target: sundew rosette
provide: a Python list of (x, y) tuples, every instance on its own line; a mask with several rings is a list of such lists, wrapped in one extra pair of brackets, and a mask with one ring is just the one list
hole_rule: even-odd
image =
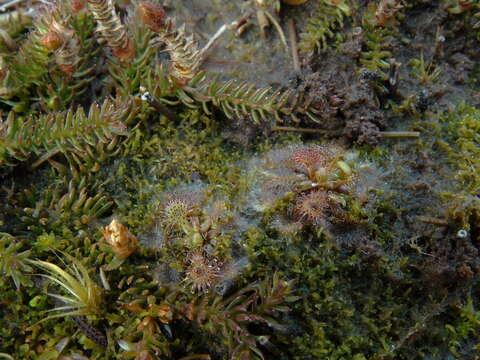
[(258, 163), (255, 170), (258, 174), (251, 187), (251, 195), (254, 209), (267, 215), (271, 220), (272, 226), (278, 230), (287, 229), (290, 234), (293, 228), (299, 230), (306, 226), (311, 226), (321, 228), (328, 228), (329, 224), (346, 216), (344, 211), (351, 188), (355, 181), (354, 168), (355, 153), (348, 152), (340, 145), (336, 143), (326, 143), (321, 145), (291, 145), (271, 150)]

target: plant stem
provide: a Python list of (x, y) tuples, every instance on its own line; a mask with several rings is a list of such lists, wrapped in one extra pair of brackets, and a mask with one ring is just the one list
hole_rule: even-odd
[[(272, 126), (270, 131), (286, 131), (306, 133), (332, 134), (334, 132), (322, 129), (299, 128), (295, 127), (277, 126)], [(380, 131), (379, 133), (381, 137), (402, 138), (417, 138), (420, 136), (420, 132), (408, 131), (400, 131), (396, 132), (394, 131), (390, 132), (386, 131)]]
[(299, 128), (294, 127), (276, 126), (272, 126), (271, 129), (273, 131), (289, 131), (293, 132), (312, 133), (316, 133), (325, 134), (330, 132), (327, 130), (319, 129)]
[(300, 69), (300, 64), (298, 52), (298, 48), (296, 31), (295, 26), (293, 19), (289, 19), (287, 24), (288, 24), (289, 35), (291, 46), (291, 50), (292, 54), (294, 71), (296, 72), (300, 72), (301, 68)]
[(397, 131), (399, 132), (393, 131), (380, 131), (379, 134), (383, 137), (402, 138), (417, 138), (420, 136), (420, 132), (410, 131)]
[(169, 120), (174, 121), (179, 121), (179, 118), (165, 105), (158, 100), (153, 97), (146, 89), (142, 88), (141, 87), (140, 91), (142, 95), (141, 99), (148, 102), (151, 106), (155, 108), (159, 113), (167, 117)]
[(288, 45), (286, 39), (286, 38), (281, 27), (274, 17), (267, 11), (265, 11), (265, 14), (269, 19), (278, 32), (282, 42), (286, 49), (288, 50)]
[(417, 216), (416, 218), (417, 220), (422, 222), (431, 224), (444, 226), (448, 225), (448, 223), (447, 221), (443, 219), (426, 216)]

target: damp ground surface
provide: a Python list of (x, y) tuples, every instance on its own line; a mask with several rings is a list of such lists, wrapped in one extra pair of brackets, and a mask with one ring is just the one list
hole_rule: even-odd
[[(173, 76), (171, 34), (159, 43), (136, 3), (118, 3), (115, 10), (135, 44), (135, 55), (128, 62), (120, 61), (109, 36), (94, 31), (97, 22), (88, 11), (72, 12), (72, 4), (52, 6), (59, 11), (47, 16), (36, 3), (28, 4), (41, 18), (25, 20), (21, 4), (8, 9), (12, 21), (0, 35), (0, 103), (0, 258), (0, 305), (0, 356), (9, 359), (353, 359), (477, 359), (480, 348), (480, 253), (480, 88), (479, 84), (480, 8), (478, 1), (397, 1), (311, 0), (299, 5), (269, 2), (263, 7), (251, 1), (165, 1), (166, 14), (203, 46), (221, 26), (243, 18), (246, 23), (224, 32), (201, 64), (208, 80), (179, 79)], [(286, 48), (272, 23), (262, 36), (257, 16), (259, 10), (279, 23), (288, 43)], [(281, 106), (254, 92), (253, 87), (290, 93)], [(294, 67), (289, 22), (295, 26), (300, 69)], [(59, 34), (51, 26), (53, 20), (63, 24), (65, 37), (46, 41), (45, 34)], [(79, 61), (73, 61), (61, 52), (75, 47), (74, 36), (79, 38)], [(90, 297), (81, 294), (82, 287), (91, 290)], [(61, 275), (65, 269), (74, 279)]]

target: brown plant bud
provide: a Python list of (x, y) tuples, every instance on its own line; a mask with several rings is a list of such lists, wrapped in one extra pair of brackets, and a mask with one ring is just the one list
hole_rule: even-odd
[[(47, 43), (44, 45), (51, 50), (55, 51), (55, 60), (60, 70), (64, 73), (70, 76), (77, 70), (80, 59), (79, 55), (81, 47), (76, 33), (71, 29), (67, 27), (65, 23), (53, 20), (50, 25), (49, 29), (49, 33), (42, 37), (42, 41), (45, 37)], [(50, 45), (48, 45), (48, 41), (50, 41)]]
[(193, 321), (195, 318), (197, 311), (197, 309), (194, 303), (193, 302), (186, 304), (180, 311), (181, 315), (185, 317), (188, 320)]
[(150, 306), (150, 311), (156, 315), (156, 316), (162, 323), (167, 324), (173, 319), (173, 313), (169, 305), (167, 304), (162, 304), (158, 305), (152, 304)]
[(74, 73), (76, 69), (73, 65), (65, 64), (58, 64), (58, 66), (62, 72), (70, 76)]
[(404, 7), (402, 4), (402, 0), (381, 0), (376, 10), (375, 15), (378, 25), (382, 26), (386, 26), (390, 19), (394, 17), (397, 12)]
[(167, 20), (167, 16), (163, 8), (163, 7), (156, 5), (146, 1), (140, 1), (138, 7), (139, 12), (141, 20), (151, 31), (158, 33), (165, 31), (169, 31), (169, 23)]
[(70, 4), (72, 12), (75, 14), (79, 13), (81, 11), (86, 8), (86, 0), (70, 0)]
[(126, 46), (122, 47), (118, 46), (111, 46), (112, 54), (118, 59), (122, 62), (125, 63), (132, 59), (135, 55), (135, 47), (133, 42), (131, 38), (128, 38), (126, 45)]
[(114, 219), (110, 224), (102, 230), (105, 239), (111, 246), (114, 253), (116, 254), (118, 258), (124, 259), (133, 253), (138, 245), (138, 241), (136, 237), (132, 234), (130, 232), (127, 227), (126, 227), (116, 220)]
[(159, 328), (157, 324), (154, 319), (150, 316), (147, 316), (138, 324), (137, 329), (139, 331), (145, 331), (153, 334), (154, 333), (159, 331)]
[(45, 47), (52, 51), (56, 51), (63, 43), (63, 39), (62, 38), (57, 32), (51, 31), (41, 37), (40, 41)]
[(148, 350), (143, 350), (133, 359), (136, 360), (152, 360), (154, 359), (152, 355), (150, 354)]

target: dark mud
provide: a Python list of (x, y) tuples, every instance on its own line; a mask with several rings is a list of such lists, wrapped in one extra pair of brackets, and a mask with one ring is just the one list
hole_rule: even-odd
[[(6, 134), (0, 124), (2, 155), (0, 166), (0, 270), (4, 276), (0, 283), (6, 289), (0, 296), (0, 357), (24, 359), (262, 359), (477, 359), (480, 346), (480, 129), (479, 4), (475, 1), (395, 1), (311, 0), (300, 6), (266, 7), (285, 32), (289, 45), (286, 49), (273, 25), (262, 37), (253, 1), (183, 0), (164, 2), (168, 13), (203, 45), (223, 25), (244, 17), (248, 18), (245, 32), (225, 31), (201, 67), (224, 81), (234, 78), (259, 86), (292, 91), (297, 100), (291, 107), (312, 106), (315, 115), (282, 116), (281, 120), (257, 121), (249, 112), (228, 116), (221, 106), (187, 104), (163, 88), (156, 93), (179, 119), (173, 121), (153, 110), (141, 97), (130, 72), (122, 84), (106, 73), (124, 65), (112, 64), (110, 50), (105, 50), (90, 94), (73, 105), (101, 102), (94, 94), (127, 93), (139, 107), (137, 124), (128, 124), (128, 136), (119, 140), (109, 133), (103, 137), (120, 144), (107, 149), (89, 143), (78, 153), (55, 156), (63, 151), (31, 154), (9, 151)], [(54, 318), (41, 322), (47, 311), (62, 303), (48, 298), (45, 282), (39, 280), (24, 258), (36, 258), (68, 267), (56, 253), (81, 258), (95, 282), (102, 285), (103, 311), (65, 321)], [(117, 218), (140, 240), (137, 251), (121, 263), (115, 256), (103, 229)], [(14, 108), (22, 121), (53, 104), (33, 94), (28, 108)], [(299, 45), (300, 71), (294, 70), (287, 21), (294, 21)], [(23, 93), (2, 103), (2, 111), (10, 112)], [(146, 67), (168, 60), (167, 54), (156, 54)], [(189, 208), (183, 213), (178, 209), (166, 220), (171, 203)], [(154, 86), (150, 78), (137, 81), (154, 92)], [(131, 3), (118, 3), (123, 15), (130, 11)], [(378, 9), (382, 4), (388, 7), (382, 15)]]

